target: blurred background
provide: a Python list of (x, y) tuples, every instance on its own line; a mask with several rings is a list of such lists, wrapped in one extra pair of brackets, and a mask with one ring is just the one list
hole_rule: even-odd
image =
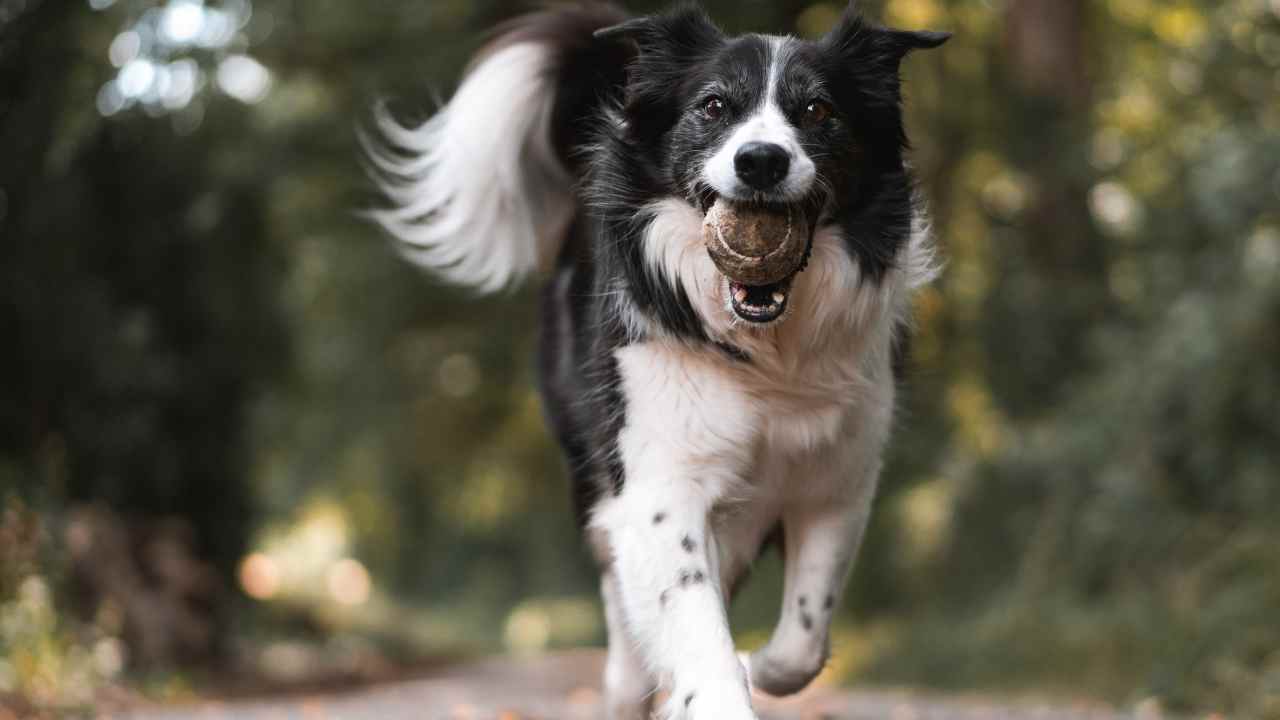
[[(376, 201), (359, 164), (354, 132), (378, 97), (405, 119), (423, 119), (451, 90), (482, 29), (522, 9), (498, 0), (0, 0), (0, 699), (57, 713), (130, 696), (172, 699), (334, 679), (373, 680), (484, 653), (529, 654), (604, 641), (593, 569), (572, 524), (566, 481), (532, 385), (536, 290), (478, 299), (409, 268), (356, 212)], [(1177, 711), (1280, 717), (1280, 144), (1280, 0), (865, 0), (864, 10), (892, 25), (955, 31), (945, 50), (912, 56), (905, 71), (917, 167), (949, 269), (917, 302), (918, 337), (882, 495), (835, 637), (836, 658), (824, 681), (1159, 703)], [(820, 35), (835, 21), (843, 2), (708, 0), (725, 28)], [(777, 613), (778, 559), (767, 557), (733, 614), (742, 645), (761, 642)]]

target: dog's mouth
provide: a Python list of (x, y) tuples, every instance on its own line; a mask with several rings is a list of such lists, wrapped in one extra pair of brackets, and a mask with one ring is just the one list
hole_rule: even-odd
[[(814, 229), (802, 208), (777, 204), (719, 203), (720, 198), (712, 191), (705, 191), (697, 198), (704, 215), (704, 233), (710, 254), (724, 280), (728, 309), (740, 320), (757, 325), (766, 325), (779, 321), (787, 314), (794, 278), (805, 269), (811, 250)], [(743, 232), (751, 238), (744, 241)]]
[(758, 324), (767, 324), (776, 321), (786, 313), (790, 296), (793, 275), (780, 282), (764, 285), (747, 285), (726, 278), (729, 299), (732, 310), (742, 320)]

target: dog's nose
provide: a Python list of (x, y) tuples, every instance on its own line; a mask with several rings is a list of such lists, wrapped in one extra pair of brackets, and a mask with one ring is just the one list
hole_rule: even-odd
[(790, 154), (781, 146), (773, 143), (751, 142), (743, 145), (735, 155), (734, 163), (737, 175), (746, 185), (758, 191), (767, 191), (773, 189), (788, 175), (790, 163)]

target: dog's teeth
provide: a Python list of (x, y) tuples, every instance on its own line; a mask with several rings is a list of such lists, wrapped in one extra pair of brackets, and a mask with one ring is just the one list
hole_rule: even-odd
[(772, 294), (772, 298), (775, 303), (779, 304), (783, 303), (786, 299), (786, 295), (781, 292), (775, 292)]
[(735, 292), (734, 296), (737, 302), (741, 303), (745, 302), (748, 296), (748, 292), (744, 289), (740, 288)]

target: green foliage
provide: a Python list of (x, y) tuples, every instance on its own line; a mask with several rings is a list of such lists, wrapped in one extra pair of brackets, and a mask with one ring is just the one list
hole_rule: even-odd
[(114, 635), (108, 618), (95, 625), (81, 625), (59, 613), (53, 589), (58, 579), (58, 563), (53, 559), (49, 529), (33, 511), (13, 497), (0, 499), (0, 677), (0, 696), (16, 693), (43, 707), (65, 711), (89, 706), (97, 690), (121, 671), (125, 652), (117, 631)]
[[(1258, 2), (1158, 5), (1118, 1), (1091, 6), (1094, 85), (1081, 142), (1050, 148), (1069, 131), (1032, 125), (1015, 113), (967, 136), (979, 145), (950, 178), (939, 178), (946, 195), (942, 228), (954, 261), (939, 306), (954, 325), (929, 367), (955, 378), (943, 397), (955, 429), (938, 473), (947, 487), (943, 538), (917, 570), (940, 579), (917, 588), (920, 621), (869, 672), (874, 678), (968, 684), (1088, 686), (1116, 700), (1155, 696), (1180, 708), (1206, 707), (1250, 717), (1280, 713), (1276, 624), (1280, 523), (1268, 509), (1280, 504), (1280, 430), (1271, 417), (1280, 400), (1276, 327), (1280, 311), (1280, 215), (1276, 213), (1280, 164), (1276, 135), (1280, 117), (1259, 82), (1276, 78), (1280, 19)], [(1043, 204), (1077, 183), (1087, 231), (1066, 238), (1093, 250), (1046, 256), (1036, 246), (1057, 242), (1060, 228), (1043, 224)], [(959, 46), (990, 41), (961, 30)], [(1015, 81), (995, 97), (1025, 97)], [(976, 306), (972, 325), (959, 316), (968, 301)], [(1070, 116), (1070, 101), (1058, 97), (1057, 112)], [(947, 12), (960, 23), (967, 16), (958, 5)], [(1034, 102), (1054, 106), (1054, 99), (1032, 92)], [(1082, 276), (1079, 262), (1100, 264)]]

